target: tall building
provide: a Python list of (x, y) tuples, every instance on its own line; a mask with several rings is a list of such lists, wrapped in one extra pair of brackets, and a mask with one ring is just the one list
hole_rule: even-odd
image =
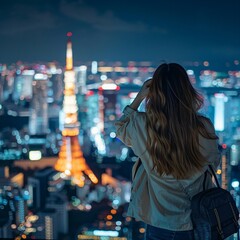
[(12, 236), (11, 225), (14, 219), (12, 211), (16, 209), (15, 208), (13, 201), (12, 202), (13, 196), (9, 195), (12, 194), (7, 190), (5, 189), (11, 189), (11, 186), (7, 183), (7, 179), (5, 182), (5, 184), (0, 178), (0, 239), (9, 239), (13, 237), (14, 236)]
[(17, 80), (21, 82), (16, 84), (20, 86), (20, 100), (29, 99), (33, 98), (32, 97), (33, 91), (32, 85), (33, 81), (33, 79), (35, 72), (34, 70), (23, 70), (22, 73), (21, 78)]
[[(1, 224), (0, 225), (0, 239), (13, 239), (13, 233), (11, 227), (11, 220), (7, 219), (9, 220), (6, 220), (6, 223)], [(2, 220), (1, 218), (1, 223), (3, 222), (3, 218)], [(0, 217), (2, 218), (2, 216)]]
[(62, 71), (60, 68), (56, 68), (56, 66), (51, 66), (49, 72), (48, 90), (48, 103), (60, 104), (62, 100), (63, 84), (63, 76)]
[(41, 206), (41, 193), (40, 186), (41, 188), (40, 180), (34, 177), (29, 177), (28, 180), (28, 190), (30, 195), (30, 199), (28, 201), (28, 206), (34, 209), (39, 209)]
[(57, 195), (55, 193), (55, 195), (48, 198), (46, 206), (48, 208), (55, 209), (57, 216), (57, 225), (59, 230), (58, 232), (63, 234), (67, 234), (68, 232), (68, 211), (67, 206), (68, 208), (68, 202), (61, 198)]
[(47, 86), (48, 78), (47, 74), (37, 73), (34, 75), (33, 88), (33, 95), (31, 103), (30, 111), (29, 126), (29, 131), (30, 135), (42, 134), (46, 134), (48, 130), (48, 112), (47, 91)]
[(62, 172), (65, 177), (72, 180), (72, 182), (80, 186), (84, 186), (85, 176), (87, 176), (93, 183), (97, 183), (98, 180), (92, 171), (86, 163), (81, 148), (78, 137), (80, 124), (78, 121), (78, 108), (76, 98), (76, 86), (75, 73), (73, 69), (72, 44), (70, 36), (73, 34), (69, 33), (68, 34), (67, 48), (66, 57), (66, 68), (64, 76), (64, 85), (65, 83), (64, 92), (63, 108), (64, 120), (62, 134), (62, 145), (60, 149), (58, 162), (56, 162), (55, 169), (58, 171)]
[(14, 102), (19, 102), (21, 98), (23, 93), (22, 93), (24, 78), (21, 74), (16, 74), (15, 80), (14, 82), (14, 86), (13, 97), (12, 95)]
[(15, 196), (14, 203), (15, 201), (16, 215), (16, 224), (19, 225), (25, 222), (25, 217), (27, 214), (27, 201), (21, 196)]
[(0, 179), (7, 179), (9, 176), (9, 167), (7, 166), (0, 166)]
[(46, 200), (49, 194), (48, 189), (48, 184), (49, 178), (55, 171), (53, 168), (49, 167), (48, 167), (37, 171), (36, 171), (33, 177), (29, 177), (28, 180), (28, 189), (30, 196), (30, 200), (29, 198), (28, 203), (29, 207), (30, 207), (36, 210), (45, 208)]
[(4, 80), (3, 72), (3, 68), (0, 64), (0, 103), (4, 102), (3, 101), (3, 90), (4, 92), (3, 88)]
[(58, 218), (57, 213), (55, 209), (47, 208), (42, 211), (37, 213), (38, 219), (36, 223), (34, 223), (34, 227), (37, 229), (39, 229), (42, 231), (38, 231), (33, 235), (37, 238), (35, 239), (45, 239), (49, 240), (54, 239), (58, 239), (58, 235), (59, 227), (57, 223), (58, 221), (57, 216)]
[(1, 81), (3, 92), (3, 101), (10, 101), (12, 100), (12, 96), (14, 89), (14, 83), (15, 71), (11, 68), (7, 68), (7, 66), (5, 65), (3, 65), (1, 71), (2, 72), (1, 75), (2, 81)]
[(239, 166), (240, 164), (240, 143), (238, 142), (235, 143), (231, 145), (230, 156), (230, 164), (233, 166)]
[(76, 82), (77, 92), (81, 94), (85, 94), (87, 91), (86, 87), (87, 75), (87, 66), (84, 65), (80, 65), (82, 66), (76, 67), (74, 69), (76, 76)]

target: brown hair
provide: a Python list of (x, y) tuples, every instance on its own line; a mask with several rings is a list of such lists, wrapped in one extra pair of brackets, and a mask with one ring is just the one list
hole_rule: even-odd
[(147, 126), (148, 138), (147, 148), (151, 155), (155, 167), (159, 174), (170, 174), (179, 179), (187, 178), (196, 172), (202, 169), (207, 160), (200, 154), (199, 146), (199, 133), (205, 137), (211, 139), (217, 139), (217, 136), (208, 132), (203, 123), (202, 119), (197, 112), (203, 106), (203, 97), (194, 89), (184, 68), (178, 64), (174, 63), (162, 64), (156, 70), (153, 76), (148, 95), (146, 99)]

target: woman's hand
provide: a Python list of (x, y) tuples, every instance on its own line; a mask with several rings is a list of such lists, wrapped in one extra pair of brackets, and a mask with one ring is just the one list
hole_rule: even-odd
[(133, 102), (129, 105), (132, 109), (137, 110), (139, 106), (143, 100), (147, 95), (149, 91), (149, 89), (152, 79), (148, 79), (150, 80), (145, 81), (142, 86), (139, 92)]
[(148, 94), (150, 85), (152, 81), (152, 79), (148, 79), (148, 80), (144, 82), (138, 94), (141, 99), (142, 97), (142, 101)]

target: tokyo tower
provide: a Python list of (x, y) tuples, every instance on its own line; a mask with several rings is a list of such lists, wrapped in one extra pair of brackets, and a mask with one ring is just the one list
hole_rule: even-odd
[(64, 92), (63, 108), (64, 116), (64, 126), (62, 132), (62, 145), (59, 153), (59, 157), (55, 165), (55, 169), (60, 172), (62, 172), (64, 177), (68, 179), (71, 179), (73, 183), (83, 188), (86, 178), (89, 178), (94, 184), (98, 183), (98, 179), (89, 167), (86, 162), (82, 152), (80, 144), (78, 139), (80, 123), (78, 121), (78, 109), (75, 90), (75, 73), (73, 69), (72, 43), (71, 39), (72, 33), (70, 32), (66, 35), (68, 36), (66, 58), (66, 67), (64, 75), (64, 85), (65, 83)]

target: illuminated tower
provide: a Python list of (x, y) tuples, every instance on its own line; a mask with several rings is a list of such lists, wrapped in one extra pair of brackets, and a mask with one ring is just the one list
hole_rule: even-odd
[(80, 124), (78, 121), (78, 110), (76, 98), (75, 88), (75, 73), (73, 69), (72, 43), (70, 38), (72, 34), (70, 32), (66, 35), (68, 36), (66, 58), (66, 67), (64, 77), (64, 85), (65, 83), (64, 92), (63, 110), (64, 116), (64, 123), (62, 133), (62, 145), (60, 149), (58, 162), (56, 162), (55, 169), (58, 171), (62, 172), (64, 177), (71, 179), (76, 184), (81, 187), (84, 186), (85, 179), (86, 175), (92, 182), (96, 184), (98, 180), (92, 171), (86, 163), (82, 153), (78, 138), (79, 132), (79, 128)]

